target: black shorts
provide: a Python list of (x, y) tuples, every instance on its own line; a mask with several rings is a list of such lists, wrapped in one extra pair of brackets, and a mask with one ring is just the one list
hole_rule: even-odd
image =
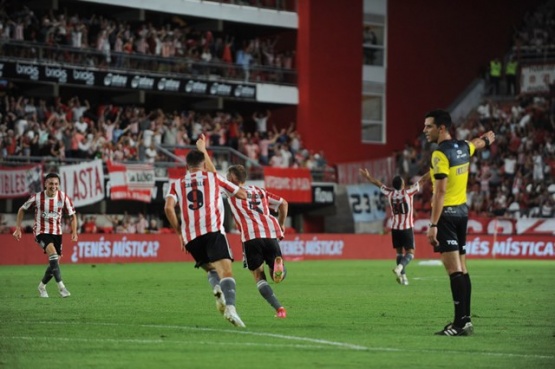
[(397, 249), (398, 248), (403, 248), (407, 250), (415, 248), (414, 240), (414, 236), (413, 227), (408, 229), (401, 230), (393, 229), (391, 231), (393, 248)]
[(219, 232), (211, 232), (196, 238), (185, 245), (186, 249), (193, 257), (196, 262), (195, 267), (196, 269), (203, 265), (209, 263), (224, 259), (231, 259), (233, 262), (233, 256), (226, 237), (225, 235)]
[(466, 254), (466, 238), (468, 219), (468, 208), (466, 204), (456, 206), (448, 206), (444, 207), (437, 225), (437, 234), (438, 246), (434, 246), (434, 252), (444, 253), (445, 252), (458, 251), (462, 255)]
[(53, 244), (56, 250), (56, 252), (60, 257), (62, 254), (62, 236), (60, 235), (46, 234), (40, 234), (35, 237), (35, 240), (40, 246), (43, 250), (45, 254), (46, 252), (46, 248), (49, 244)]
[(245, 257), (246, 263), (245, 267), (252, 271), (260, 267), (265, 262), (273, 271), (274, 259), (277, 257), (282, 255), (278, 240), (271, 238), (260, 238), (250, 240), (243, 243), (243, 250)]

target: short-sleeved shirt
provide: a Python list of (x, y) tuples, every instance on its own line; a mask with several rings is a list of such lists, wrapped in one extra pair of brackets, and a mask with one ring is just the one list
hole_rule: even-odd
[(244, 200), (236, 198), (229, 198), (228, 201), (238, 228), (241, 232), (242, 242), (259, 238), (275, 238), (280, 239), (284, 236), (278, 221), (270, 212), (270, 208), (276, 211), (283, 201), (282, 198), (256, 186), (245, 186), (243, 187), (247, 194), (247, 198)]
[(391, 229), (403, 230), (406, 229), (413, 228), (414, 224), (413, 215), (414, 213), (413, 208), (413, 197), (420, 189), (418, 181), (407, 189), (396, 190), (383, 185), (380, 189), (383, 194), (388, 198), (392, 213), (392, 222)]
[(223, 200), (220, 192), (223, 192), (229, 196), (233, 196), (239, 191), (239, 187), (224, 178), (218, 174), (204, 171), (198, 171), (196, 172), (189, 172), (181, 179), (171, 183), (169, 191), (166, 197), (172, 197), (180, 207), (181, 211), (181, 218), (182, 222), (181, 227), (182, 235), (186, 243), (202, 235), (212, 232), (220, 232), (224, 233), (224, 211)]
[(63, 191), (57, 191), (55, 195), (52, 197), (47, 196), (46, 191), (42, 191), (31, 196), (22, 206), (23, 209), (27, 210), (31, 208), (35, 208), (35, 220), (33, 228), (34, 235), (45, 234), (62, 235), (62, 222), (63, 213), (70, 216), (75, 214), (74, 206), (70, 198)]
[(436, 191), (436, 180), (444, 178), (448, 179), (444, 202), (444, 206), (456, 206), (466, 203), (466, 195), (470, 158), (475, 153), (475, 145), (468, 141), (447, 140), (441, 142), (436, 150), (432, 153), (430, 173), (433, 187), (434, 194)]

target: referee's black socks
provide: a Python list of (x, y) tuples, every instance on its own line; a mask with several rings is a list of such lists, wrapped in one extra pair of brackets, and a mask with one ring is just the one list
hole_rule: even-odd
[(457, 327), (461, 328), (465, 325), (464, 319), (466, 314), (467, 308), (466, 304), (467, 298), (467, 284), (464, 276), (462, 272), (456, 272), (451, 274), (450, 275), (450, 283), (451, 289), (454, 305), (454, 315), (455, 313), (453, 324)]

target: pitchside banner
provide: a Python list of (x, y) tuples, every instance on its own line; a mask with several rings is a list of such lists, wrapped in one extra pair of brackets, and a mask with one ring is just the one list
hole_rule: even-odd
[(153, 165), (149, 164), (125, 164), (112, 162), (108, 161), (107, 165), (109, 173), (109, 185), (110, 199), (115, 200), (132, 200), (150, 203), (152, 199), (152, 190), (155, 186), (155, 174)]
[(96, 203), (103, 200), (105, 193), (103, 165), (102, 159), (74, 165), (65, 165), (60, 167), (61, 188), (73, 201), (75, 207), (80, 207)]
[[(179, 240), (176, 234), (80, 234), (78, 242), (72, 242), (69, 234), (64, 234), (63, 239), (63, 263), (83, 264), (112, 263), (177, 262), (194, 262), (190, 254), (181, 251)], [(289, 234), (279, 243), (286, 262), (309, 260), (350, 260), (391, 259), (395, 255), (391, 245), (391, 235), (317, 234)], [(467, 247), (468, 258), (532, 259), (555, 260), (554, 236), (545, 237), (537, 236), (522, 236), (504, 237), (483, 236), (470, 238)], [(0, 247), (0, 265), (46, 264), (47, 258), (30, 234), (25, 234), (15, 247)], [(440, 254), (434, 253), (425, 235), (416, 233), (415, 238), (417, 260), (438, 259)], [(227, 237), (237, 264), (241, 260), (242, 250), (240, 236), (236, 234), (228, 234)], [(13, 236), (3, 233), (0, 237), (0, 244), (6, 245), (13, 244)]]
[(385, 208), (385, 198), (381, 193), (378, 187), (370, 184), (361, 184), (359, 185), (350, 185), (346, 186), (354, 221), (357, 222), (370, 222), (384, 220), (386, 215)]
[[(551, 218), (526, 218), (516, 219), (508, 218), (502, 219), (483, 217), (469, 217), (467, 228), (467, 235), (474, 234), (505, 235), (532, 235), (555, 236), (555, 219)], [(426, 232), (430, 222), (429, 217), (420, 217), (414, 220), (414, 232)]]
[(38, 192), (42, 191), (42, 186), (43, 170), (42, 165), (38, 164), (39, 165), (30, 165), (15, 167), (0, 167), (0, 198), (4, 199), (11, 198), (26, 197)]
[(267, 191), (282, 197), (287, 201), (291, 203), (312, 203), (312, 179), (310, 170), (303, 168), (284, 168), (264, 167), (264, 186)]

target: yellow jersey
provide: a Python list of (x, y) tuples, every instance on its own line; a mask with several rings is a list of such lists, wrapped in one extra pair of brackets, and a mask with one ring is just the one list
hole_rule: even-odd
[(466, 200), (467, 186), (469, 170), (470, 158), (475, 152), (475, 146), (469, 141), (447, 140), (441, 142), (432, 154), (430, 173), (434, 194), (436, 191), (436, 180), (439, 179), (447, 178), (447, 186), (444, 201), (444, 206), (455, 206), (465, 204)]

